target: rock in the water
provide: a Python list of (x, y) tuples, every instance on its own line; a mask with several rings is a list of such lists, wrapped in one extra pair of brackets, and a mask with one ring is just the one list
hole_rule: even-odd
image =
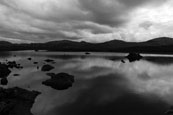
[(51, 59), (47, 59), (43, 61), (45, 61), (45, 62), (54, 64), (57, 63), (53, 60)]
[(50, 59), (47, 59), (43, 61), (47, 62), (54, 62), (54, 60)]
[(123, 63), (125, 63), (125, 61), (123, 60), (120, 61)]
[(17, 68), (18, 69), (23, 68), (21, 65), (16, 63), (16, 61), (11, 61), (7, 62), (7, 64), (8, 68)]
[(52, 76), (50, 77), (52, 78), (45, 81), (44, 81), (41, 83), (47, 86), (49, 86), (55, 89), (59, 90), (63, 90), (67, 89), (72, 86), (72, 85), (74, 82), (74, 76), (70, 75), (66, 73), (57, 73), (59, 74), (51, 73), (47, 73), (48, 76)]
[(88, 55), (91, 53), (87, 52), (84, 54)]
[(20, 74), (13, 74), (13, 76), (20, 76)]
[(33, 64), (38, 64), (38, 62), (33, 62)]
[(8, 83), (8, 82), (7, 78), (2, 78), (1, 81), (1, 85), (7, 85)]
[(28, 58), (28, 60), (32, 60), (32, 58)]
[(54, 67), (50, 65), (47, 64), (45, 65), (41, 68), (41, 71), (49, 71), (53, 69), (54, 69)]
[(40, 92), (34, 91), (27, 91), (27, 90), (16, 87), (8, 89), (6, 89), (0, 88), (0, 115), (33, 115), (30, 110), (31, 109), (36, 97), (40, 94)]
[(11, 70), (9, 70), (8, 66), (5, 64), (0, 64), (0, 78), (4, 78), (8, 76), (11, 72)]
[(139, 60), (143, 58), (139, 53), (129, 53), (128, 56), (125, 57), (131, 62)]

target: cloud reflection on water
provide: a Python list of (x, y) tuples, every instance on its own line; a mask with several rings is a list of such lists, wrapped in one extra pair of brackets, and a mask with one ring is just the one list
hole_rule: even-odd
[[(48, 76), (36, 69), (35, 65), (31, 62), (38, 61), (40, 66), (42, 66), (46, 57), (45, 55), (39, 56), (31, 56), (33, 59), (30, 63), (27, 59), (28, 55), (24, 56), (22, 54), (22, 58), (17, 62), (24, 66), (24, 70), (13, 70), (13, 73), (18, 73), (22, 75), (15, 77), (10, 74), (9, 79), (9, 87), (15, 86), (41, 91), (42, 93), (37, 99), (32, 109), (33, 115), (70, 115), (80, 115), (78, 114), (86, 115), (91, 114), (89, 115), (101, 114), (99, 115), (112, 114), (124, 115), (130, 113), (134, 115), (150, 115), (152, 112), (152, 115), (163, 115), (167, 106), (173, 104), (173, 97), (172, 99), (173, 91), (173, 65), (159, 65), (143, 60), (131, 63), (127, 62), (122, 64), (120, 60), (113, 61), (108, 58), (95, 57), (73, 58), (68, 60), (61, 58), (54, 58), (57, 64), (53, 64), (56, 68), (50, 72), (56, 73), (61, 72), (66, 72), (75, 76), (75, 82), (72, 88), (62, 91), (58, 91), (45, 86), (40, 84), (43, 80), (50, 78)], [(27, 86), (30, 85), (30, 88)], [(8, 58), (12, 59), (11, 57)]]

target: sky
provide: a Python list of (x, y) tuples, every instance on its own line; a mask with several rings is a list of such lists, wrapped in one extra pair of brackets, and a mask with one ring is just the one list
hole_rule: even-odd
[(56, 40), (63, 40), (84, 41), (98, 43), (116, 39), (121, 40), (135, 42), (140, 42), (159, 37), (173, 37), (172, 30), (173, 32), (173, 0), (0, 0), (0, 40), (4, 40), (16, 43), (44, 42)]

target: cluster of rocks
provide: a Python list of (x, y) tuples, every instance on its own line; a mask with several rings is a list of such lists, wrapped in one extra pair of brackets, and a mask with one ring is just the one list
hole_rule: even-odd
[[(46, 73), (47, 75), (51, 77), (51, 78), (47, 80), (42, 82), (43, 85), (49, 86), (53, 88), (53, 89), (60, 90), (64, 90), (69, 88), (70, 87), (71, 87), (74, 82), (74, 76), (72, 75), (70, 75), (66, 73), (57, 73), (59, 74), (51, 73)], [(56, 67), (53, 67), (53, 66), (49, 64), (46, 64), (41, 67), (41, 71), (46, 72), (50, 71)], [(50, 59), (47, 59), (43, 61), (46, 61), (44, 62), (51, 63), (55, 63), (54, 60)]]
[(8, 76), (11, 72), (11, 71), (8, 66), (8, 65), (0, 63), (0, 78), (4, 78)]
[(0, 87), (0, 115), (32, 115), (31, 111), (29, 110), (31, 109), (36, 97), (41, 93), (37, 91), (27, 91), (27, 90), (16, 87), (12, 88), (6, 89)]
[[(63, 90), (68, 88), (71, 87), (74, 81), (74, 76), (70, 75), (66, 73), (57, 73), (59, 74), (52, 73), (48, 73), (46, 74), (52, 78), (42, 82), (42, 84), (46, 85), (58, 90)], [(7, 76), (8, 78), (8, 76), (11, 72), (10, 68), (11, 69), (16, 68), (18, 69), (23, 68), (20, 64), (18, 64), (14, 61), (7, 61), (5, 65), (5, 63), (0, 63), (0, 71), (1, 85), (7, 85), (8, 83)], [(50, 71), (56, 67), (53, 67), (53, 66), (49, 64), (46, 64), (41, 67), (41, 71), (46, 72)], [(54, 60), (48, 59), (47, 59), (43, 61), (46, 61), (44, 62), (50, 63), (54, 63)], [(21, 74), (13, 74), (13, 76), (18, 76)], [(33, 64), (38, 64), (38, 62), (33, 62)], [(32, 58), (28, 58), (28, 60), (32, 60)], [(37, 66), (37, 69), (39, 69), (39, 66)]]
[(11, 72), (11, 71), (8, 66), (9, 65), (3, 64), (0, 63), (0, 74), (1, 82), (0, 80), (2, 86), (3, 85), (7, 85), (8, 83), (7, 76), (8, 78), (8, 76)]
[(24, 67), (22, 66), (21, 65), (16, 63), (16, 61), (9, 61), (8, 60), (7, 65), (9, 68), (13, 68), (22, 69)]
[[(17, 87), (6, 89), (0, 87), (0, 115), (32, 115), (31, 111), (29, 110), (31, 109), (35, 99), (40, 93), (41, 92), (35, 91), (29, 91)], [(49, 86), (57, 90), (64, 90), (70, 88), (68, 87), (72, 87), (72, 85), (74, 82), (74, 76), (66, 73), (57, 73), (59, 74), (51, 73), (47, 73), (47, 75), (51, 77), (51, 78), (41, 83), (47, 86)], [(24, 68), (21, 65), (16, 63), (16, 61), (7, 61), (3, 63), (0, 62), (0, 76), (1, 82), (0, 80), (1, 85), (7, 85), (8, 83), (8, 82), (7, 78), (12, 71), (10, 70), (14, 68), (20, 69)], [(41, 71), (46, 72), (56, 68), (49, 64), (46, 64), (41, 67)], [(55, 61), (50, 59), (46, 59), (45, 62), (50, 63), (55, 63)], [(18, 76), (21, 74), (13, 74), (13, 76)], [(38, 64), (38, 62), (33, 62), (33, 64)], [(32, 58), (27, 58), (28, 60), (32, 60)], [(39, 69), (39, 66), (37, 66), (37, 69)]]
[(72, 75), (70, 75), (66, 73), (57, 73), (59, 74), (52, 73), (48, 73), (46, 74), (52, 78), (45, 81), (44, 81), (41, 83), (47, 86), (49, 86), (55, 89), (60, 90), (64, 90), (70, 88), (68, 87), (72, 87), (72, 85), (74, 82), (74, 76)]
[(22, 66), (21, 65), (16, 63), (16, 61), (8, 61), (5, 63), (1, 63), (0, 61), (0, 74), (1, 82), (0, 80), (1, 85), (7, 85), (8, 83), (7, 77), (8, 77), (11, 72), (10, 68), (11, 69), (16, 68), (17, 69), (21, 69), (24, 67)]

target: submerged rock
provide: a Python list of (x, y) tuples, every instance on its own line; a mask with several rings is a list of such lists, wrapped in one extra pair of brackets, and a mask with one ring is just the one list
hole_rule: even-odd
[(41, 71), (49, 71), (53, 69), (54, 69), (54, 67), (50, 65), (47, 64), (45, 65), (41, 68)]
[(11, 71), (6, 64), (0, 64), (0, 78), (6, 78), (11, 72)]
[(0, 115), (33, 115), (30, 110), (31, 109), (36, 97), (41, 93), (37, 91), (27, 91), (27, 90), (16, 87), (7, 89), (0, 88)]
[(59, 90), (63, 90), (67, 89), (72, 86), (72, 85), (74, 82), (74, 76), (72, 75), (70, 75), (66, 73), (57, 73), (59, 74), (51, 73), (47, 73), (48, 76), (52, 76), (50, 77), (52, 78), (45, 81), (44, 81), (41, 83), (47, 86), (49, 86), (55, 89)]
[(139, 53), (129, 53), (128, 56), (125, 57), (129, 60), (129, 62), (137, 61), (143, 58)]
[(2, 78), (1, 81), (1, 85), (7, 85), (8, 83), (8, 82), (7, 78)]

